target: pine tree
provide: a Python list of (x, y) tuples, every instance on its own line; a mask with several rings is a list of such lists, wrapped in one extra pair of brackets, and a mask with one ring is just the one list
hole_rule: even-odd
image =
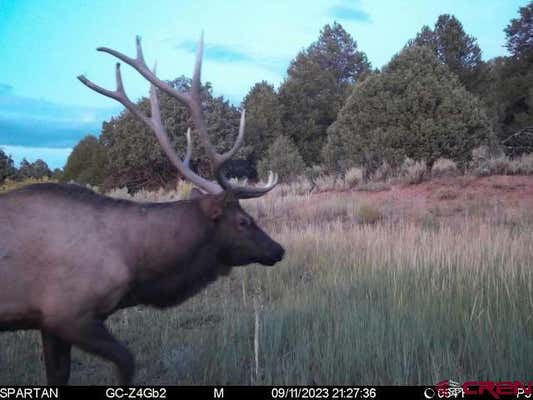
[(349, 160), (353, 163), (365, 166), (370, 171), (375, 170), (384, 160), (393, 166), (398, 166), (407, 157), (417, 160), (426, 160), (430, 165), (440, 157), (451, 158), (463, 165), (469, 160), (472, 149), (484, 143), (494, 144), (494, 137), (488, 120), (478, 100), (461, 85), (456, 76), (450, 72), (446, 65), (439, 61), (428, 47), (411, 46), (406, 48), (385, 67), (382, 73), (371, 75), (355, 87), (335, 122), (328, 131), (328, 141), (323, 151), (325, 159), (333, 153), (338, 160)]
[(282, 129), (279, 100), (273, 86), (264, 81), (254, 85), (245, 97), (242, 104), (246, 111), (246, 135), (245, 146), (250, 147), (251, 159), (255, 167), (257, 161), (265, 157), (268, 148), (281, 133)]
[(4, 182), (7, 178), (14, 178), (16, 175), (16, 170), (14, 166), (14, 162), (10, 156), (4, 153), (4, 151), (0, 148), (0, 183)]
[(505, 30), (507, 40), (506, 47), (515, 58), (522, 59), (530, 59), (533, 55), (533, 1), (530, 1), (529, 4), (519, 9), (520, 17), (512, 20)]
[(317, 41), (309, 46), (306, 50), (300, 52), (290, 65), (287, 78), (280, 87), (279, 96), (281, 106), (283, 130), (296, 144), (306, 164), (311, 165), (320, 162), (320, 150), (326, 139), (328, 126), (334, 121), (352, 86), (362, 75), (370, 70), (370, 65), (365, 54), (357, 50), (357, 43), (344, 29), (340, 24), (334, 23), (323, 28)]
[(38, 158), (35, 162), (31, 163), (24, 157), (20, 164), (19, 168), (17, 172), (17, 177), (20, 179), (26, 179), (30, 178), (41, 179), (45, 177), (52, 177), (52, 172), (49, 168), (46, 162)]
[(87, 183), (93, 185), (97, 185), (101, 184), (106, 176), (107, 170), (107, 159), (104, 146), (98, 140), (95, 136), (87, 135), (74, 148), (68, 158), (62, 174), (61, 175), (61, 180), (66, 182), (71, 181), (75, 181), (79, 183)]
[(515, 156), (525, 153), (533, 152), (533, 1), (527, 5), (519, 9), (520, 18), (512, 19), (505, 30), (507, 41), (506, 46), (510, 53), (511, 57), (499, 57), (487, 63), (487, 79), (479, 93), (493, 116), (493, 124), (507, 155)]
[[(106, 186), (126, 186), (132, 190), (148, 186), (159, 186), (174, 179), (177, 175), (175, 168), (171, 165), (151, 130), (129, 112), (125, 110), (119, 116), (103, 123), (101, 140), (106, 152), (110, 176), (106, 181)], [(202, 89), (205, 120), (211, 140), (220, 151), (227, 151), (233, 144), (238, 131), (240, 112), (222, 97), (213, 97), (210, 84), (206, 84)], [(188, 109), (176, 99), (160, 92), (160, 105), (162, 121), (177, 153), (183, 157), (187, 146), (185, 133), (189, 127), (193, 128)], [(191, 166), (204, 176), (210, 177), (210, 167), (206, 160), (204, 150), (193, 131), (194, 148)], [(180, 91), (188, 91), (192, 80), (181, 77), (169, 83)], [(150, 108), (148, 99), (144, 98), (137, 102), (142, 111), (149, 115)], [(241, 150), (237, 156), (246, 158), (245, 150)]]
[(279, 135), (268, 149), (266, 155), (259, 163), (258, 168), (260, 176), (266, 178), (266, 177), (270, 170), (275, 171), (283, 182), (288, 182), (300, 175), (305, 171), (305, 164), (298, 150), (292, 140), (284, 135)]
[(432, 49), (435, 54), (441, 61), (445, 63), (452, 72), (458, 75), (461, 82), (468, 90), (473, 90), (477, 85), (482, 64), (481, 55), (481, 50), (478, 45), (476, 39), (465, 32), (461, 23), (454, 15), (444, 14), (438, 17), (433, 30), (426, 26), (424, 26), (418, 35), (407, 44), (410, 46), (427, 46)]

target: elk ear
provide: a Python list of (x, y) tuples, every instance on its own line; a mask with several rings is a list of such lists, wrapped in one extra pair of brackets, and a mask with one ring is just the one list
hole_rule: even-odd
[(195, 187), (194, 186), (191, 190), (190, 195), (189, 193), (188, 199), (191, 200), (197, 199), (203, 196), (204, 195), (200, 190)]
[(210, 219), (214, 221), (218, 220), (222, 214), (226, 203), (223, 194), (219, 195), (211, 195), (203, 196), (200, 200), (200, 206), (204, 214)]

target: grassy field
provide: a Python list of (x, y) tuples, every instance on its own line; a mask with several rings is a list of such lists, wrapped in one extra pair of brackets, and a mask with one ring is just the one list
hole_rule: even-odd
[[(134, 351), (138, 367), (136, 384), (431, 384), (444, 379), (465, 380), (528, 380), (533, 370), (533, 220), (527, 207), (510, 212), (477, 199), (450, 214), (420, 210), (415, 217), (387, 203), (374, 203), (360, 194), (354, 193), (272, 196), (243, 203), (267, 230), (287, 248), (286, 260), (272, 268), (255, 266), (237, 269), (180, 307), (162, 312), (144, 308), (134, 308), (117, 313), (109, 321), (110, 329)], [(38, 334), (30, 332), (0, 334), (0, 384), (43, 384), (44, 374)], [(71, 383), (76, 384), (116, 383), (112, 366), (75, 350)]]

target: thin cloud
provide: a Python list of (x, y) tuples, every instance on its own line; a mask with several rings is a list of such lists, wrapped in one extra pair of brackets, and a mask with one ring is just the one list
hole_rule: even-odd
[(15, 119), (41, 121), (63, 123), (70, 123), (76, 125), (81, 122), (100, 122), (104, 119), (117, 112), (117, 108), (103, 108), (60, 104), (45, 100), (26, 97), (0, 92), (0, 118), (5, 119)]
[(81, 124), (77, 125), (38, 121), (27, 120), (25, 121), (4, 119), (0, 118), (0, 143), (13, 146), (46, 147), (56, 148), (73, 146), (82, 138), (88, 134), (98, 135), (100, 128), (100, 124)]
[(14, 87), (8, 84), (0, 83), (0, 95), (7, 94), (11, 93)]
[(0, 95), (0, 144), (14, 146), (64, 148), (73, 146), (82, 138), (88, 134), (98, 135), (100, 131), (102, 122), (118, 112), (121, 108), (98, 108), (58, 104), (40, 99), (34, 99), (4, 93)]
[(331, 16), (340, 20), (346, 20), (360, 22), (371, 22), (370, 16), (368, 13), (360, 9), (342, 5), (337, 5), (339, 6), (334, 6), (330, 8), (330, 14)]
[[(282, 56), (270, 55), (266, 55), (262, 52), (257, 54), (252, 51), (244, 51), (231, 46), (213, 43), (206, 43), (204, 46), (204, 58), (222, 64), (230, 64), (234, 65), (237, 63), (252, 65), (280, 74), (284, 72), (289, 62), (288, 58)], [(185, 40), (178, 43), (175, 48), (179, 50), (183, 50), (194, 55), (197, 49), (197, 42), (192, 40)], [(166, 38), (165, 41), (171, 40)]]
[[(226, 62), (248, 62), (252, 61), (252, 57), (250, 55), (230, 47), (218, 44), (206, 44), (204, 47), (204, 57), (215, 61)], [(197, 42), (190, 40), (185, 40), (180, 43), (176, 46), (178, 49), (182, 49), (192, 53), (196, 52), (197, 46)]]

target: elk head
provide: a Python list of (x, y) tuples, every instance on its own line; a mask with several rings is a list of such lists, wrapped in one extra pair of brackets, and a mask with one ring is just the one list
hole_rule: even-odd
[(226, 191), (216, 195), (205, 195), (199, 199), (202, 210), (214, 221), (215, 227), (214, 241), (219, 243), (219, 253), (217, 259), (226, 266), (237, 266), (255, 263), (272, 266), (283, 258), (284, 250), (278, 243), (273, 240), (257, 225), (252, 217), (242, 209), (238, 200), (232, 192)]
[[(148, 117), (128, 97), (125, 92), (120, 71), (120, 63), (116, 63), (116, 91), (111, 91), (103, 88), (90, 81), (83, 75), (78, 77), (81, 82), (93, 90), (103, 95), (114, 99), (121, 103), (134, 115), (148, 126), (153, 132), (169, 160), (184, 177), (199, 189), (193, 201), (198, 201), (202, 212), (212, 224), (214, 232), (214, 239), (219, 245), (218, 260), (229, 267), (257, 262), (266, 265), (272, 265), (281, 260), (284, 254), (284, 249), (257, 226), (252, 217), (241, 208), (238, 199), (248, 199), (263, 196), (278, 184), (278, 176), (270, 171), (268, 183), (264, 186), (242, 186), (234, 184), (228, 180), (224, 173), (225, 164), (237, 153), (244, 140), (245, 118), (245, 111), (242, 109), (238, 135), (233, 147), (225, 153), (219, 154), (209, 139), (201, 105), (201, 69), (203, 50), (203, 33), (199, 42), (190, 92), (181, 92), (157, 78), (155, 68), (150, 71), (145, 62), (139, 37), (136, 38), (137, 58), (131, 58), (113, 49), (101, 47), (96, 50), (111, 54), (132, 67), (151, 83), (150, 94), (151, 113)], [(158, 95), (160, 89), (188, 107), (197, 133), (210, 161), (216, 182), (210, 181), (195, 173), (190, 167), (190, 160), (192, 152), (191, 129), (186, 130), (187, 148), (185, 157), (182, 161), (174, 150), (161, 119)]]

